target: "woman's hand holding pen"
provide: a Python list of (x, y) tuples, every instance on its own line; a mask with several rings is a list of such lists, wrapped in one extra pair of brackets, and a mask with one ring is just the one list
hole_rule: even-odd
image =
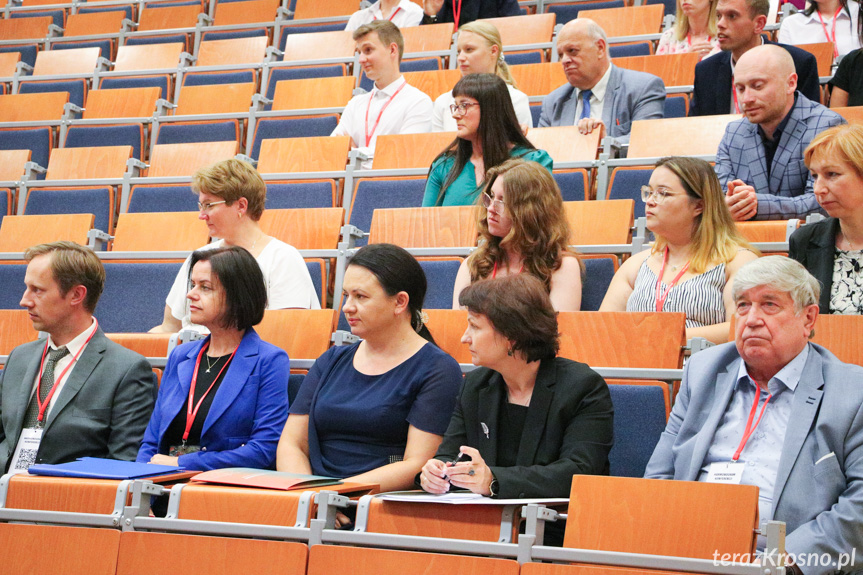
[(456, 461), (446, 464), (446, 471), (450, 484), (456, 487), (466, 489), (484, 496), (491, 495), (490, 487), (493, 477), (491, 470), (486, 464), (477, 449), (463, 445), (460, 449), (461, 454)]
[(421, 472), (420, 479), (421, 486), (425, 491), (435, 494), (443, 494), (449, 491), (450, 484), (447, 477), (447, 468), (448, 464), (436, 459), (430, 459), (423, 467)]

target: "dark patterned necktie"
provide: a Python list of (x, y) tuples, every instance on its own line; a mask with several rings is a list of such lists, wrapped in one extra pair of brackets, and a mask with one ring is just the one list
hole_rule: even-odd
[[(64, 346), (54, 350), (49, 350), (48, 354), (48, 358), (44, 367), (39, 389), (39, 401), (44, 402), (54, 386), (55, 382), (54, 372), (57, 362), (69, 353), (67, 348)], [(38, 403), (33, 393), (24, 421), (24, 428), (30, 428), (36, 426), (38, 419)]]

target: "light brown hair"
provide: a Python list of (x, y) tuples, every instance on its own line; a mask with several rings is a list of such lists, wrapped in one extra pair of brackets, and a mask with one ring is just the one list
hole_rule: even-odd
[(266, 185), (260, 175), (251, 164), (237, 159), (228, 159), (199, 170), (192, 176), (191, 186), (194, 193), (205, 192), (225, 200), (227, 205), (231, 205), (242, 197), (248, 201), (247, 213), (253, 221), (259, 221), (265, 208), (267, 190)]
[(64, 297), (73, 288), (79, 284), (86, 288), (86, 295), (82, 305), (88, 312), (93, 313), (103, 290), (105, 281), (105, 271), (102, 262), (90, 248), (68, 241), (59, 241), (50, 243), (41, 244), (31, 247), (25, 251), (24, 258), (28, 263), (37, 257), (47, 255), (51, 256), (50, 265), (53, 277)]

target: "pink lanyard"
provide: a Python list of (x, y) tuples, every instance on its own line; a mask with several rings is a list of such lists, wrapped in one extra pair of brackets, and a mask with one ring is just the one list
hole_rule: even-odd
[(655, 289), (656, 309), (657, 313), (663, 311), (664, 304), (671, 290), (678, 282), (688, 268), (689, 262), (686, 263), (668, 286), (663, 293), (661, 289), (661, 281), (664, 274), (665, 267), (667, 263), (669, 250), (667, 246), (666, 246), (659, 275), (657, 278)]
[(840, 6), (834, 15), (832, 25), (832, 35), (828, 32), (827, 27), (819, 10), (815, 10), (820, 21), (826, 37), (828, 41), (832, 42), (834, 46), (834, 59), (838, 58), (839, 54), (836, 39), (836, 29), (838, 16), (839, 16), (843, 7)]
[(398, 94), (407, 84), (405, 81), (395, 92), (384, 105), (380, 111), (370, 134), (369, 131), (368, 118), (371, 105), (374, 94), (370, 97), (365, 116), (365, 146), (368, 147), (375, 132), (376, 131), (382, 116), (386, 109)]
[[(498, 266), (497, 262), (495, 262), (493, 267), (493, 271), (491, 275), (491, 279), (494, 279), (496, 276), (498, 268)], [(522, 261), (522, 264), (516, 275), (520, 274), (523, 270), (524, 268), (524, 264)]]
[[(691, 48), (692, 44), (691, 39), (691, 33), (687, 33), (687, 42), (689, 47)], [(709, 35), (707, 38), (707, 42), (710, 42), (712, 39)]]
[(235, 348), (228, 360), (218, 373), (213, 381), (193, 409), (193, 403), (197, 379), (202, 357), (209, 346), (209, 341), (202, 348), (198, 355), (197, 361), (191, 382), (188, 402), (187, 405), (187, 418), (184, 431), (182, 438), (184, 446), (189, 436), (192, 425), (204, 400), (227, 367), (236, 353), (238, 348)]
[(48, 341), (43, 350), (37, 382), (36, 397), (38, 409), (37, 422), (38, 420), (38, 427), (42, 427), (42, 423), (45, 412), (59, 384), (67, 373), (77, 361), (81, 354), (95, 334), (98, 327), (98, 322), (94, 319), (97, 324), (93, 327), (93, 331), (60, 375), (54, 380), (55, 384), (49, 392), (44, 401), (41, 400), (41, 380), (43, 373), (45, 356), (49, 346)]
[(747, 442), (759, 424), (766, 410), (767, 405), (772, 397), (772, 394), (768, 396), (763, 406), (757, 419), (753, 426), (753, 419), (758, 406), (761, 391), (760, 386), (756, 384), (756, 393), (752, 407), (750, 411), (742, 439), (737, 449), (732, 457), (733, 462), (737, 462)]
[(734, 77), (732, 74), (732, 90), (733, 100), (735, 108), (737, 114), (741, 114), (739, 106), (737, 93), (736, 88), (734, 84)]
[(454, 25), (454, 32), (458, 31), (461, 12), (462, 6), (462, 0), (453, 0)]
[[(391, 22), (396, 15), (401, 9), (402, 8), (398, 7), (396, 9), (387, 20)], [(373, 20), (377, 20), (377, 16), (373, 16)]]

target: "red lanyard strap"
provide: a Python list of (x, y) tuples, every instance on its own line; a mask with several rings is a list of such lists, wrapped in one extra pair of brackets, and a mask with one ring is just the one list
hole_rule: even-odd
[(832, 26), (832, 35), (828, 32), (827, 27), (819, 10), (816, 9), (816, 13), (821, 23), (823, 30), (828, 41), (833, 43), (834, 51), (834, 59), (838, 58), (839, 54), (837, 45), (836, 32), (837, 21), (842, 9), (841, 5), (840, 5), (833, 17)]
[(198, 355), (190, 387), (189, 397), (187, 407), (187, 418), (182, 439), (185, 443), (189, 436), (191, 428), (195, 419), (204, 400), (212, 389), (230, 363), (238, 348), (235, 348), (228, 360), (222, 367), (213, 381), (197, 403), (193, 408), (194, 397), (199, 369), (203, 355), (210, 345), (208, 341), (202, 348)]
[(672, 288), (676, 285), (687, 270), (689, 265), (689, 261), (684, 265), (680, 271), (668, 285), (664, 292), (662, 292), (661, 287), (662, 279), (668, 259), (669, 251), (668, 247), (666, 246), (660, 270), (655, 287), (655, 299), (656, 311), (659, 312), (663, 311), (664, 304)]
[(369, 100), (365, 116), (365, 146), (368, 147), (374, 134), (377, 129), (383, 114), (386, 109), (398, 94), (407, 84), (405, 81), (393, 94), (382, 107), (374, 124), (370, 134), (368, 123), (369, 112), (374, 94), (372, 94)]
[(733, 101), (735, 108), (736, 114), (741, 114), (739, 105), (737, 92), (736, 88), (734, 84), (734, 77), (732, 74), (732, 89)]
[(37, 420), (40, 425), (43, 421), (45, 412), (50, 403), (53, 396), (56, 391), (59, 384), (67, 373), (77, 361), (81, 354), (95, 334), (98, 327), (98, 322), (94, 319), (95, 325), (91, 334), (59, 376), (54, 379), (54, 384), (43, 402), (41, 399), (41, 382), (44, 366), (44, 361), (49, 345), (47, 341), (43, 350), (37, 382), (36, 397), (38, 409)]
[(454, 32), (458, 31), (460, 18), (462, 7), (462, 0), (453, 0), (454, 25)]
[(759, 424), (766, 410), (767, 406), (773, 394), (768, 395), (757, 419), (753, 426), (753, 419), (758, 406), (761, 391), (760, 386), (756, 384), (756, 392), (753, 404), (749, 414), (743, 436), (739, 445), (732, 457), (733, 462), (737, 462), (747, 442)]
[[(393, 19), (396, 15), (401, 9), (400, 5), (399, 7), (396, 8), (388, 19), (388, 21), (392, 22)], [(377, 20), (377, 16), (373, 16), (373, 20)]]

